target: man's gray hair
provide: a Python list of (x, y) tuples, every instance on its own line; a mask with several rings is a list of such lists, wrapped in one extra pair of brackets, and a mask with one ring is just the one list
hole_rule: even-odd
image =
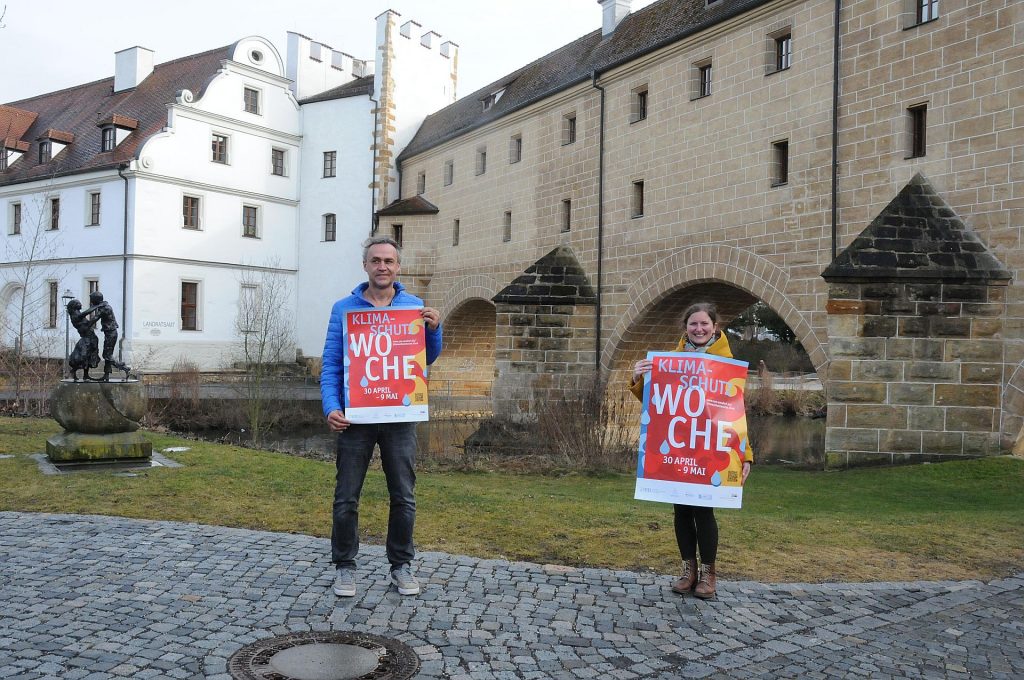
[(397, 253), (397, 259), (400, 264), (401, 260), (401, 247), (397, 241), (390, 237), (386, 236), (373, 236), (364, 241), (362, 245), (363, 249), (363, 254), (362, 261), (365, 263), (368, 259), (368, 251), (372, 246), (384, 244), (393, 246)]

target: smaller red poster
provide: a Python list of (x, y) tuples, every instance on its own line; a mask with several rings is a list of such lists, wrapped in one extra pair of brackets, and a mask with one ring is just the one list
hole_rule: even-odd
[(650, 352), (646, 357), (653, 360), (653, 368), (645, 380), (635, 499), (710, 507), (740, 508), (742, 501), (742, 467), (748, 445), (744, 398), (748, 362), (701, 353)]
[(421, 307), (396, 306), (383, 308), (371, 308), (346, 311), (344, 318), (345, 355), (343, 360), (344, 370), (345, 414), (352, 423), (412, 422), (428, 420), (428, 402), (425, 325), (420, 313)]

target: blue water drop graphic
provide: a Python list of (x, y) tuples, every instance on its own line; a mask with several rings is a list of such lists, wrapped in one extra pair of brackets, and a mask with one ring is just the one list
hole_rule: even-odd
[(351, 361), (349, 357), (346, 355), (343, 360), (343, 366), (347, 368), (351, 365)]
[(667, 440), (662, 442), (662, 444), (660, 448), (660, 453), (664, 454), (668, 454), (671, 450), (671, 448)]
[(646, 444), (646, 432), (641, 432), (639, 439), (639, 447), (640, 451), (644, 451)]
[(741, 452), (745, 452), (747, 448), (747, 441), (748, 440), (745, 439), (741, 440), (740, 447), (739, 447)]
[(710, 481), (711, 481), (712, 486), (717, 487), (721, 485), (721, 476), (717, 470), (712, 476)]
[(640, 421), (642, 425), (646, 425), (650, 424), (650, 418), (649, 413), (646, 412), (642, 413)]
[(366, 388), (369, 384), (369, 382), (366, 376), (363, 376), (363, 377), (360, 382), (360, 386), (364, 388)]
[(409, 395), (405, 395), (402, 401), (402, 402), (404, 406), (408, 406), (411, 404), (411, 400)]
[(424, 366), (423, 371), (423, 375), (426, 379), (429, 375), (429, 366)]

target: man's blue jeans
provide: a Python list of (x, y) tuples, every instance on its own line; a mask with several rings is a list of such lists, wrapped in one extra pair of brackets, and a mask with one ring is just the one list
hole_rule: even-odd
[(361, 492), (375, 444), (379, 446), (390, 499), (390, 506), (386, 546), (387, 557), (393, 569), (411, 562), (414, 556), (413, 534), (415, 519), (415, 456), (417, 448), (416, 423), (388, 423), (384, 424), (353, 424), (337, 436), (336, 485), (333, 504), (332, 561), (336, 567), (355, 567), (355, 560), (359, 547), (358, 511)]

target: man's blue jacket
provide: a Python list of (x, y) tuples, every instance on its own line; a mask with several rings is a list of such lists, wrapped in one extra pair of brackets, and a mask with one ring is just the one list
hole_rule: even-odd
[[(323, 353), (320, 381), (323, 411), (325, 416), (338, 409), (344, 409), (342, 388), (344, 375), (344, 368), (343, 364), (345, 344), (343, 334), (343, 321), (345, 311), (353, 309), (375, 309), (373, 305), (362, 296), (369, 286), (368, 282), (363, 282), (353, 290), (352, 294), (338, 301), (333, 305), (327, 331)], [(442, 343), (442, 330), (440, 324), (436, 330), (426, 329), (426, 355), (427, 365), (432, 364), (441, 353)], [(401, 283), (395, 282), (396, 293), (391, 304), (395, 306), (423, 306), (423, 300), (407, 292)]]

